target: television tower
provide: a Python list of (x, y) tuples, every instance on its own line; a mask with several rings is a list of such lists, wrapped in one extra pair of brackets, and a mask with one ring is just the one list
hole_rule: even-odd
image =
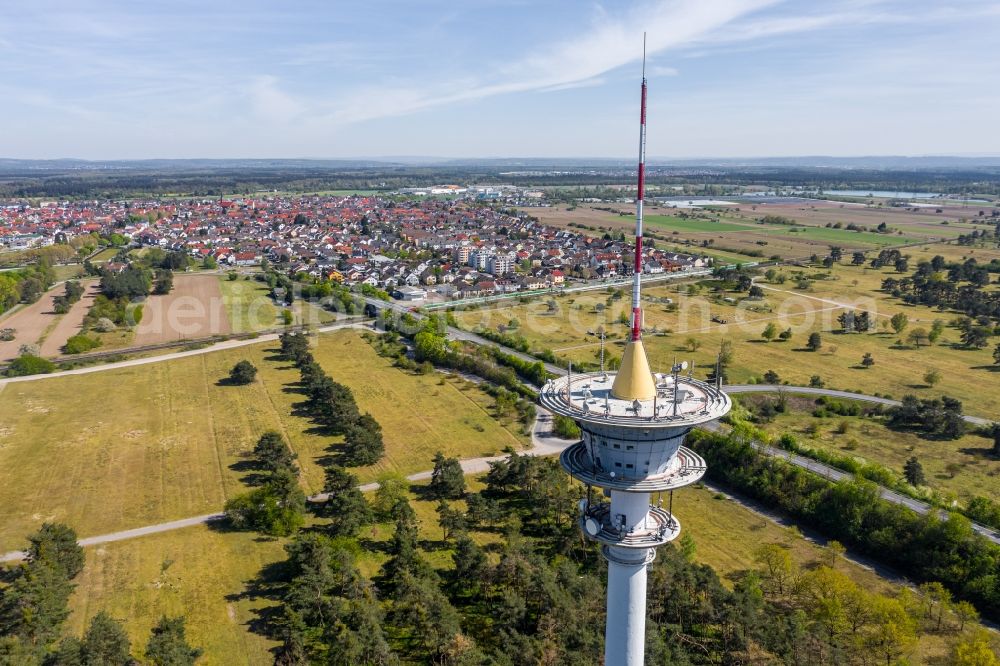
[[(652, 374), (642, 342), (641, 293), (646, 101), (645, 53), (642, 78), (635, 255), (630, 336), (617, 373), (571, 374), (548, 382), (540, 393), (540, 404), (551, 412), (572, 418), (581, 429), (581, 441), (563, 451), (559, 462), (567, 472), (587, 486), (587, 498), (581, 501), (580, 525), (587, 537), (600, 543), (608, 566), (605, 666), (640, 666), (644, 663), (647, 567), (655, 558), (655, 548), (679, 537), (680, 524), (672, 513), (672, 490), (697, 482), (706, 472), (705, 460), (681, 444), (694, 426), (718, 419), (731, 409), (731, 401), (720, 387), (682, 375), (688, 363), (674, 363), (669, 373)], [(593, 487), (603, 489), (603, 496), (594, 497)], [(663, 492), (668, 492), (668, 506), (663, 507)], [(654, 493), (659, 497), (655, 505), (650, 502)]]

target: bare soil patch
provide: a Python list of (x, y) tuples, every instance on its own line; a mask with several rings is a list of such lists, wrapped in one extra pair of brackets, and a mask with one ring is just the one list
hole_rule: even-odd
[(144, 305), (142, 318), (135, 330), (134, 345), (143, 346), (185, 339), (191, 339), (230, 333), (232, 329), (224, 305), (218, 279), (215, 275), (180, 275), (175, 276), (173, 289), (169, 295), (154, 295), (149, 297)]
[(82, 283), (85, 288), (84, 294), (80, 300), (72, 306), (69, 312), (62, 316), (41, 345), (41, 355), (45, 357), (53, 357), (61, 355), (63, 346), (69, 338), (80, 332), (85, 316), (93, 304), (94, 298), (99, 292), (99, 283), (96, 279), (88, 282)]
[(12, 328), (16, 331), (14, 340), (0, 343), (0, 361), (12, 360), (17, 357), (19, 348), (26, 344), (36, 344), (48, 327), (52, 325), (58, 315), (53, 312), (53, 299), (64, 292), (64, 288), (61, 284), (47, 291), (38, 301), (23, 308), (9, 317), (0, 320), (0, 328)]

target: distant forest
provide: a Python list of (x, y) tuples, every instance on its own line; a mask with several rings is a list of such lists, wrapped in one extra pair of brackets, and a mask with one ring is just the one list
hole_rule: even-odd
[[(265, 191), (310, 192), (332, 190), (373, 190), (386, 191), (444, 183), (500, 183), (528, 187), (563, 186), (632, 185), (636, 171), (628, 167), (603, 165), (595, 167), (533, 164), (529, 167), (505, 165), (445, 165), (435, 166), (377, 165), (337, 166), (304, 162), (271, 165), (201, 164), (195, 161), (156, 168), (143, 164), (113, 168), (93, 168), (45, 163), (33, 166), (25, 162), (0, 164), (0, 198), (108, 199), (168, 195), (212, 197), (230, 194), (251, 194)], [(686, 165), (682, 167), (656, 166), (648, 169), (647, 182), (652, 185), (675, 185), (695, 183), (708, 185), (759, 185), (769, 187), (821, 187), (825, 189), (846, 189), (941, 192), (955, 194), (1000, 194), (1000, 167), (982, 167), (894, 170), (779, 167), (701, 167)]]

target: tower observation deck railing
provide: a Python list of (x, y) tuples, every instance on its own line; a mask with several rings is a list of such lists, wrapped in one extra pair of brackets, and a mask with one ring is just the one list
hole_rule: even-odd
[[(686, 377), (679, 378), (677, 387), (657, 381), (657, 400), (647, 400), (621, 410), (616, 403), (613, 409), (606, 409), (607, 402), (600, 394), (592, 392), (592, 388), (601, 391), (596, 385), (604, 385), (610, 389), (610, 378), (597, 372), (558, 378), (547, 382), (540, 392), (539, 399), (541, 406), (550, 411), (581, 421), (606, 425), (617, 425), (635, 428), (650, 424), (661, 427), (695, 425), (714, 420), (729, 411), (732, 402), (723, 391), (709, 383)], [(693, 410), (690, 402), (681, 402), (681, 410), (675, 415), (672, 408), (675, 392), (679, 387), (681, 394), (693, 387), (705, 399)]]
[[(648, 525), (645, 529), (626, 530), (614, 524), (611, 513), (611, 506), (607, 503), (589, 505), (580, 518), (580, 528), (586, 536), (605, 545), (628, 548), (656, 548), (673, 540), (680, 534), (680, 524), (672, 514), (659, 507), (651, 506), (645, 519)], [(592, 534), (587, 528), (588, 519), (596, 522), (600, 528), (598, 532)]]
[(657, 492), (668, 491), (695, 483), (706, 473), (707, 466), (703, 458), (693, 451), (683, 446), (679, 447), (674, 463), (669, 470), (661, 474), (639, 477), (630, 477), (617, 472), (607, 471), (596, 466), (592, 461), (584, 443), (580, 441), (564, 450), (560, 456), (560, 465), (576, 479), (584, 484), (614, 490), (633, 492)]

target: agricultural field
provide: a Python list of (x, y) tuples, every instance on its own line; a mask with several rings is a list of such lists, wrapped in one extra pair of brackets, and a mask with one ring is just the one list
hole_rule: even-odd
[[(53, 310), (53, 302), (55, 297), (64, 293), (63, 285), (57, 285), (46, 292), (36, 302), (22, 306), (18, 309), (7, 313), (0, 318), (0, 328), (11, 328), (15, 330), (15, 338), (11, 341), (0, 341), (0, 361), (12, 360), (18, 356), (20, 347), (24, 345), (37, 345), (52, 329), (62, 316), (57, 314)], [(65, 338), (60, 344), (65, 343)]]
[(92, 305), (95, 297), (99, 292), (99, 284), (97, 280), (81, 281), (85, 291), (81, 299), (72, 305), (68, 313), (60, 316), (48, 332), (40, 346), (41, 357), (54, 357), (62, 355), (62, 347), (70, 337), (79, 333), (82, 327), (84, 318)]
[[(955, 440), (930, 440), (912, 432), (905, 432), (889, 428), (880, 421), (872, 418), (835, 416), (820, 418), (813, 416), (814, 400), (805, 396), (788, 396), (790, 410), (777, 414), (771, 422), (759, 426), (774, 437), (787, 433), (792, 434), (802, 445), (856, 458), (860, 461), (878, 463), (902, 476), (904, 463), (911, 457), (916, 457), (922, 465), (928, 487), (957, 499), (963, 503), (977, 495), (1000, 501), (1000, 461), (991, 455), (992, 441), (971, 433)], [(765, 399), (773, 401), (773, 397), (747, 397), (739, 399), (751, 402)]]
[(222, 293), (219, 288), (219, 281), (216, 276), (178, 273), (174, 278), (171, 293), (164, 295), (150, 295), (145, 301), (142, 318), (134, 331), (133, 344), (141, 346), (231, 333), (231, 329), (224, 305)]
[[(878, 270), (841, 264), (829, 269), (781, 268), (788, 280), (783, 284), (758, 281), (766, 296), (760, 300), (745, 299), (745, 293), (713, 294), (707, 284), (656, 286), (644, 289), (645, 343), (654, 372), (668, 368), (674, 359), (693, 361), (697, 377), (711, 372), (723, 339), (733, 343), (734, 358), (728, 374), (731, 383), (747, 383), (772, 370), (790, 384), (807, 385), (815, 374), (829, 387), (901, 397), (908, 392), (924, 397), (947, 395), (963, 400), (966, 413), (987, 417), (1000, 412), (1000, 392), (980, 390), (983, 383), (995, 382), (997, 366), (993, 365), (992, 348), (972, 351), (959, 346), (959, 331), (947, 325), (936, 345), (913, 347), (905, 338), (916, 327), (928, 329), (936, 319), (949, 323), (958, 316), (922, 306), (909, 306), (877, 290), (885, 277), (897, 275), (891, 268)], [(617, 297), (605, 290), (571, 294), (553, 299), (485, 306), (453, 313), (460, 325), (469, 330), (518, 326), (508, 333), (523, 336), (534, 349), (552, 349), (557, 355), (577, 363), (596, 363), (601, 345), (596, 334), (602, 325), (607, 332), (606, 358), (613, 364), (620, 355), (627, 331), (628, 294), (622, 290)], [(873, 334), (839, 334), (838, 316), (847, 308), (874, 312), (879, 326)], [(791, 340), (766, 342), (761, 333), (770, 322), (780, 331), (792, 329)], [(908, 328), (898, 335), (889, 328), (890, 316), (902, 312), (909, 318)], [(821, 332), (823, 347), (816, 353), (804, 348), (811, 332)], [(923, 378), (931, 369), (940, 373), (940, 382), (931, 388)], [(876, 365), (866, 370), (859, 364), (864, 354), (871, 353)], [(797, 289), (798, 274), (811, 278), (807, 289)]]
[[(0, 552), (11, 550), (43, 521), (64, 521), (84, 537), (222, 510), (225, 499), (243, 490), (240, 461), (264, 431), (274, 429), (283, 432), (298, 455), (304, 489), (311, 494), (323, 489), (323, 469), (317, 462), (336, 450), (337, 440), (317, 434), (309, 421), (292, 413), (301, 397), (295, 390), (299, 372), (274, 356), (275, 343), (262, 344), (113, 370), (0, 385)], [(361, 410), (371, 412), (382, 424), (387, 456), (377, 465), (354, 470), (363, 481), (371, 481), (387, 469), (407, 474), (427, 469), (435, 451), (465, 458), (498, 453), (508, 446), (520, 447), (524, 440), (492, 418), (482, 391), (438, 375), (413, 375), (393, 367), (354, 330), (320, 335), (313, 354), (333, 378), (352, 387)], [(246, 387), (219, 385), (232, 366), (245, 357), (259, 368), (257, 381)]]
[[(764, 257), (805, 258), (813, 254), (826, 254), (829, 245), (868, 250), (888, 246), (949, 240), (983, 226), (972, 224), (973, 220), (989, 220), (990, 207), (984, 207), (984, 217), (980, 217), (977, 210), (955, 205), (943, 205), (939, 214), (936, 208), (903, 208), (816, 200), (785, 203), (741, 203), (735, 206), (682, 211), (648, 201), (646, 208), (646, 233), (672, 239), (681, 244), (714, 252), (757, 253)], [(591, 204), (574, 207), (563, 205), (525, 210), (545, 223), (563, 227), (582, 224), (597, 229), (591, 234), (606, 231), (632, 233), (634, 225), (629, 204)], [(862, 232), (825, 226), (840, 223), (843, 227), (853, 224), (873, 229), (884, 222), (892, 233)], [(781, 216), (795, 221), (797, 226), (774, 224), (760, 225), (757, 220), (767, 215)]]

